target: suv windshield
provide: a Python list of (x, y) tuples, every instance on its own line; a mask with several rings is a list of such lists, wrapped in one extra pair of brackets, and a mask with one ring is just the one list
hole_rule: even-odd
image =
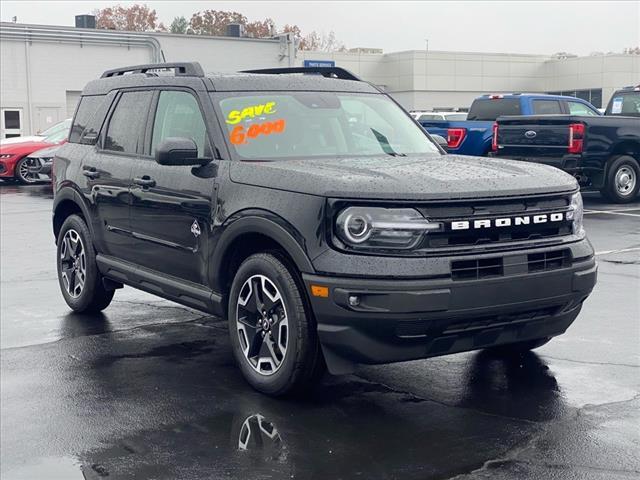
[(640, 117), (640, 92), (636, 91), (631, 91), (629, 92), (617, 92), (613, 97), (606, 110), (605, 115), (634, 116)]
[(365, 156), (385, 154), (396, 156), (416, 154), (440, 154), (438, 149), (402, 109), (384, 95), (374, 94), (353, 94), (337, 92), (261, 92), (235, 93), (216, 96), (227, 128), (227, 138), (238, 156), (245, 159), (275, 159), (329, 156)]
[(520, 98), (487, 98), (485, 99), (477, 99), (473, 101), (468, 114), (467, 120), (484, 121), (495, 121), (499, 116), (508, 115), (520, 115), (521, 113)]

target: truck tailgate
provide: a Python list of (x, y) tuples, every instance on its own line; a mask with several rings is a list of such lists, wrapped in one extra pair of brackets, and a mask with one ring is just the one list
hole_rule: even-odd
[(497, 121), (497, 144), (499, 155), (528, 155), (535, 154), (536, 156), (561, 155), (568, 152), (571, 136), (571, 124), (579, 123), (575, 116), (561, 115), (501, 117)]

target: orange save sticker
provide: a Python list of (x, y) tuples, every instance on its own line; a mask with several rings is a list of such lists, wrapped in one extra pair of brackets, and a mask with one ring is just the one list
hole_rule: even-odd
[(252, 139), (262, 135), (270, 135), (276, 133), (281, 133), (285, 130), (286, 124), (285, 119), (280, 119), (272, 122), (266, 122), (253, 124), (246, 129), (244, 125), (239, 125), (233, 128), (229, 135), (230, 141), (233, 145), (238, 145), (247, 143), (248, 139)]

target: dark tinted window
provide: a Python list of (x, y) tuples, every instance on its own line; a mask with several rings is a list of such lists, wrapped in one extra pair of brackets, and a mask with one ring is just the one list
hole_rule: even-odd
[(69, 136), (69, 142), (74, 143), (79, 143), (83, 135), (90, 132), (96, 134), (98, 133), (109, 105), (104, 95), (86, 96), (82, 97), (75, 115)]
[(556, 100), (533, 100), (533, 110), (534, 114), (540, 115), (555, 114), (561, 114), (562, 112), (560, 102)]
[(139, 144), (141, 146), (144, 140), (145, 124), (152, 96), (152, 92), (148, 91), (137, 91), (133, 92), (126, 92), (122, 94), (114, 111), (109, 122), (108, 128), (105, 140), (104, 149), (128, 153), (137, 153)]
[(640, 117), (640, 92), (630, 91), (632, 92), (618, 92), (614, 94), (606, 110), (605, 115), (610, 115), (631, 116)]
[(4, 110), (4, 121), (6, 129), (21, 129), (20, 120), (20, 112), (17, 110)]
[(510, 98), (506, 99), (502, 98), (492, 99), (475, 99), (468, 114), (467, 120), (495, 121), (497, 117), (504, 115), (521, 115), (520, 98)]
[(181, 91), (161, 91), (159, 98), (154, 123), (151, 150), (153, 155), (159, 143), (169, 137), (180, 137), (193, 139), (198, 147), (198, 157), (205, 157), (206, 130), (204, 121), (196, 99), (192, 94)]

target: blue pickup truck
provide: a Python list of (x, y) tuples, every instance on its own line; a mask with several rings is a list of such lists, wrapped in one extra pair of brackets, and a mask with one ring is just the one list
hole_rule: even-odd
[(447, 139), (449, 153), (462, 155), (485, 156), (492, 150), (493, 129), (496, 118), (503, 116), (564, 114), (597, 116), (601, 115), (595, 107), (586, 101), (575, 97), (538, 94), (512, 93), (514, 94), (484, 95), (475, 99), (468, 112), (467, 120), (462, 121), (434, 120), (420, 120), (419, 123), (431, 134), (439, 135)]

